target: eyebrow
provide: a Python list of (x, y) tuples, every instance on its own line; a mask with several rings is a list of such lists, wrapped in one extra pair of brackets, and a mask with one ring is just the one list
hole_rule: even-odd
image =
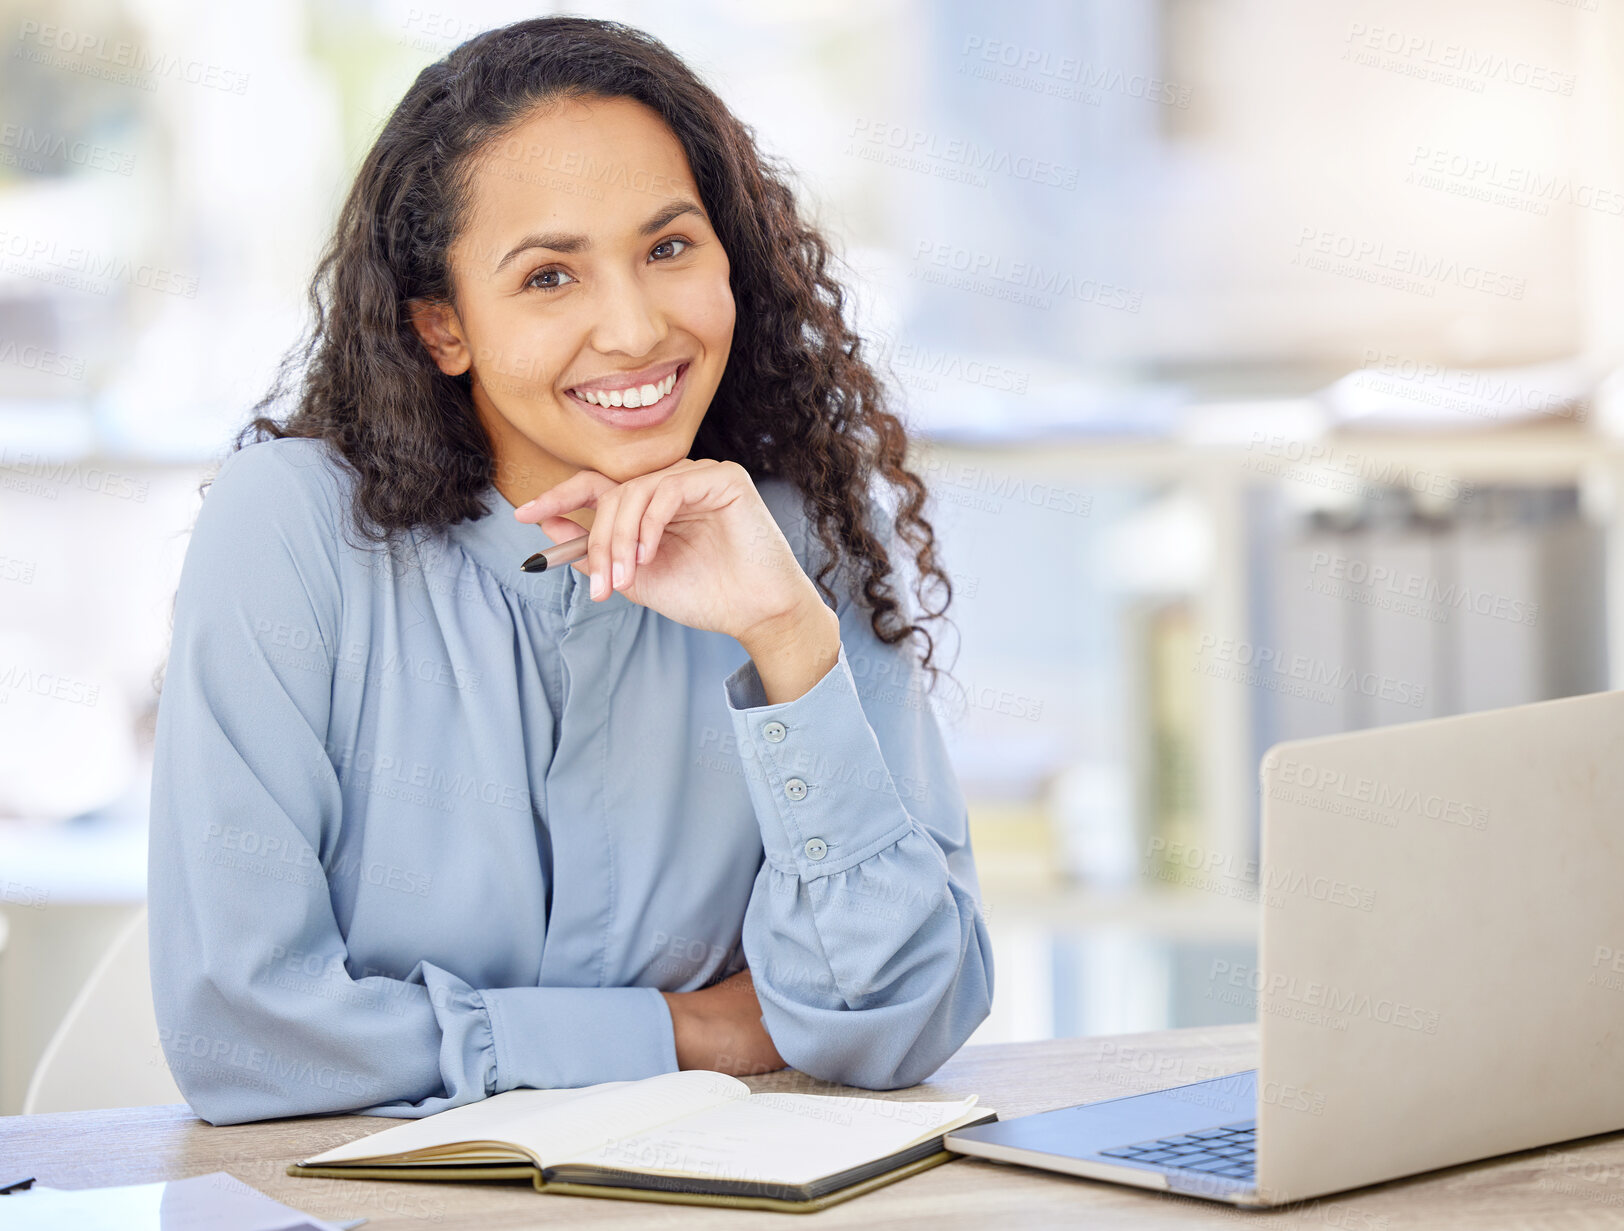
[[(556, 232), (528, 234), (498, 262), (492, 274), (499, 273), (519, 254), (533, 248), (542, 248), (563, 253), (578, 253), (591, 247), (591, 240), (585, 235)], [(680, 216), (691, 213), (703, 218), (703, 212), (697, 204), (686, 199), (676, 199), (666, 204), (639, 227), (638, 234), (644, 237), (652, 235)]]

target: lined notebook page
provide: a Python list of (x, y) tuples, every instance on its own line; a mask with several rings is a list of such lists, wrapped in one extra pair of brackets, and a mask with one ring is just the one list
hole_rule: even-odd
[(546, 1165), (566, 1154), (592, 1149), (617, 1136), (638, 1132), (669, 1120), (749, 1097), (749, 1086), (733, 1077), (702, 1069), (663, 1074), (637, 1081), (612, 1082), (577, 1088), (550, 1090), (515, 1089), (376, 1133), (304, 1160), (305, 1165), (358, 1161), (471, 1141), (504, 1141), (527, 1150)]
[(849, 1096), (758, 1094), (746, 1100), (728, 1103), (555, 1161), (569, 1163), (719, 1179), (804, 1183), (889, 1155), (927, 1139), (973, 1114), (976, 1095), (957, 1101), (907, 1102)]

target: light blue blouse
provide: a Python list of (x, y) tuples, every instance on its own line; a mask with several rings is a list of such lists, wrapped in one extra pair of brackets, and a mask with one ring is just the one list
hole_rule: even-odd
[[(575, 568), (525, 575), (518, 562), (551, 541), (491, 486), (485, 516), (386, 550), (352, 545), (347, 511), (353, 480), (317, 440), (258, 441), (229, 456), (205, 496), (183, 564), (156, 726), (149, 871), (151, 976), (160, 1037), (175, 1080), (194, 1111), (213, 1124), (343, 1111), (416, 1118), (517, 1087), (550, 1088), (645, 1077), (678, 1067), (665, 991), (694, 991), (749, 965), (768, 1032), (788, 1064), (812, 1076), (882, 1090), (926, 1079), (989, 1014), (994, 972), (961, 793), (924, 682), (907, 644), (885, 645), (837, 574), (840, 660), (802, 698), (768, 705), (754, 664), (733, 637), (686, 627), (615, 593), (595, 603)], [(771, 476), (756, 485), (810, 577), (823, 557), (796, 487)]]

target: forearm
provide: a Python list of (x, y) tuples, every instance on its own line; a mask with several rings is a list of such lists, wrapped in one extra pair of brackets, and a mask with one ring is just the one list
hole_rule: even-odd
[(680, 1069), (703, 1069), (739, 1075), (773, 1072), (786, 1066), (766, 1030), (750, 971), (745, 969), (713, 986), (688, 993), (661, 992), (670, 1012), (677, 1064)]
[(199, 947), (161, 944), (154, 951), (154, 992), (161, 1044), (177, 1084), (199, 1115), (217, 1125), (280, 1117), (348, 1112), (415, 1119), (513, 1088), (562, 1088), (650, 1076), (676, 1070), (669, 1015), (654, 988), (534, 987), (480, 990), (427, 961), (419, 962), (421, 982), (374, 976), (352, 981), (336, 959), (315, 976), (294, 962), (263, 979), (250, 979), (191, 957)]

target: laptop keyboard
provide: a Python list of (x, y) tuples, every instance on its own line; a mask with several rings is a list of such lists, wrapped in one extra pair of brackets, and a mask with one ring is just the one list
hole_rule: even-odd
[(1249, 1181), (1255, 1178), (1255, 1119), (1100, 1151), (1101, 1155), (1134, 1163), (1210, 1174)]

